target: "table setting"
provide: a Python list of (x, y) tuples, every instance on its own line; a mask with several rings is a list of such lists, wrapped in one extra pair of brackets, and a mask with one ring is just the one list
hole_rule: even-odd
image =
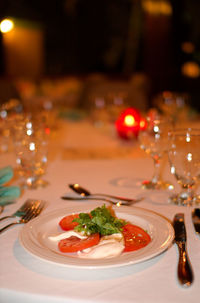
[[(114, 123), (101, 127), (96, 127), (87, 116), (75, 121), (61, 118), (58, 114), (55, 122), (56, 128), (52, 130), (48, 124), (39, 124), (40, 119), (38, 114), (39, 134), (30, 122), (15, 116), (15, 125), (11, 140), (14, 147), (0, 154), (0, 204), (2, 208), (0, 216), (1, 265), (0, 284), (0, 302), (75, 302), (79, 303), (92, 302), (162, 302), (197, 302), (199, 297), (200, 271), (199, 196), (200, 162), (198, 150), (200, 143), (199, 119), (187, 122), (181, 129), (173, 124), (170, 132), (164, 125), (164, 130), (158, 122), (158, 113), (154, 110), (140, 114), (137, 109), (127, 108)], [(106, 257), (90, 257), (84, 249), (69, 253), (59, 250), (60, 240), (54, 240), (70, 230), (62, 231), (61, 220), (78, 214), (77, 224), (80, 228), (80, 219), (88, 215), (87, 219), (99, 226), (101, 220), (93, 215), (104, 209), (110, 213), (112, 219), (119, 219), (122, 225), (118, 227), (124, 238), (120, 252), (115, 254), (115, 249), (106, 251)], [(129, 223), (141, 229), (137, 235), (127, 241), (128, 228)], [(101, 226), (105, 233), (99, 233), (101, 238), (115, 233), (106, 230), (110, 223), (105, 221)], [(138, 249), (126, 250), (136, 237)], [(95, 234), (81, 234), (80, 243)], [(78, 237), (72, 233), (77, 229), (73, 227), (69, 239)], [(151, 119), (150, 128), (147, 127), (147, 113)], [(143, 234), (149, 237), (149, 241), (141, 240)], [(21, 133), (25, 128), (26, 136)], [(25, 151), (27, 145), (30, 152)], [(116, 239), (110, 241), (116, 244)], [(145, 128), (141, 121), (146, 123)]]

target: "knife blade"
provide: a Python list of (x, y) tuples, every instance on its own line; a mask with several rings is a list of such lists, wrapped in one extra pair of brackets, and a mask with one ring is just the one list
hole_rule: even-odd
[(200, 208), (195, 208), (192, 212), (192, 219), (195, 230), (196, 233), (199, 234), (200, 234)]
[(175, 233), (175, 236), (174, 240), (178, 247), (179, 252), (178, 271), (178, 279), (181, 285), (187, 287), (191, 285), (193, 281), (194, 278), (192, 269), (187, 252), (186, 246), (187, 238), (185, 225), (184, 220), (184, 215), (183, 213), (179, 213), (174, 216), (173, 225)]

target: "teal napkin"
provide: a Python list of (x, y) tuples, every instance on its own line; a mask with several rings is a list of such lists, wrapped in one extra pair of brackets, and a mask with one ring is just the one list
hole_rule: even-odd
[(0, 205), (4, 205), (8, 204), (13, 203), (15, 199), (19, 197), (21, 193), (20, 190), (21, 189), (17, 186), (10, 186), (6, 187), (0, 187)]
[(11, 180), (11, 179), (13, 176), (13, 170), (11, 166), (6, 166), (8, 167), (1, 168), (0, 171), (0, 186)]
[(8, 166), (1, 169), (0, 170), (0, 206), (6, 205), (9, 204), (14, 203), (15, 199), (19, 197), (21, 193), (20, 188), (17, 186), (1, 186), (11, 180), (13, 176), (13, 170), (11, 166)]

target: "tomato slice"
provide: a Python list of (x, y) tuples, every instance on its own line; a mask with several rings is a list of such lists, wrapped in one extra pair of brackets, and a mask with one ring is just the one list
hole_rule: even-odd
[(100, 240), (100, 237), (98, 233), (94, 234), (93, 234), (84, 239), (81, 239), (75, 236), (72, 236), (68, 238), (60, 240), (58, 244), (58, 247), (61, 252), (66, 252), (71, 253), (79, 251), (93, 246), (98, 244)]
[(64, 217), (60, 220), (59, 224), (62, 229), (68, 231), (66, 230), (70, 230), (75, 229), (73, 228), (79, 224), (76, 222), (72, 222), (75, 218), (79, 218), (79, 214), (71, 214), (73, 215), (69, 215)]
[(122, 231), (124, 238), (124, 243), (125, 245), (124, 252), (134, 251), (146, 246), (151, 240), (151, 238), (148, 233), (138, 226), (131, 224), (130, 225), (129, 223), (124, 226), (123, 227), (123, 231)]

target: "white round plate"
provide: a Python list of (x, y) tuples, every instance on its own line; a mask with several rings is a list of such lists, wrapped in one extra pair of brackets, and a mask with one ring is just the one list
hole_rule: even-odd
[(63, 253), (59, 251), (56, 244), (49, 237), (62, 232), (58, 224), (62, 217), (74, 213), (87, 212), (92, 210), (91, 205), (85, 204), (85, 205), (70, 207), (64, 209), (60, 209), (40, 216), (32, 220), (23, 226), (20, 232), (19, 239), (21, 244), (28, 252), (37, 257), (44, 260), (65, 266), (77, 268), (104, 268), (124, 266), (141, 262), (151, 258), (161, 253), (169, 247), (173, 240), (174, 236), (174, 231), (170, 222), (165, 218), (158, 214), (148, 210), (136, 207), (126, 207), (128, 206), (113, 207), (118, 218), (126, 219), (132, 223), (141, 227), (148, 232), (152, 240), (147, 246), (136, 251), (123, 253), (118, 257), (103, 259), (83, 259), (78, 257), (77, 254), (73, 254)]

